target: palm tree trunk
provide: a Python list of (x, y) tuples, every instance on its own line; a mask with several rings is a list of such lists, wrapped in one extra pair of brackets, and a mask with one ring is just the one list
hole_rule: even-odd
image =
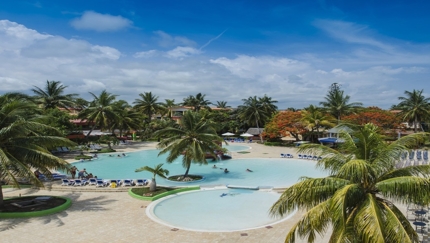
[(96, 124), (94, 124), (90, 129), (90, 130), (86, 136), (85, 138), (88, 138), (89, 136), (96, 126)]
[(183, 178), (187, 177), (190, 169), (191, 163), (192, 162), (188, 163), (188, 165), (185, 173)]
[(155, 178), (152, 178), (152, 179), (149, 186), (150, 187), (150, 191), (152, 192), (156, 191), (156, 182)]
[(0, 207), (1, 209), (4, 205), (4, 198), (2, 190), (2, 184), (0, 181)]
[(258, 123), (258, 119), (256, 117), (256, 125), (258, 130), (261, 143), (263, 143), (263, 140), (260, 132)]
[(414, 124), (414, 133), (417, 133), (417, 122), (418, 118), (417, 120), (417, 115), (415, 115)]

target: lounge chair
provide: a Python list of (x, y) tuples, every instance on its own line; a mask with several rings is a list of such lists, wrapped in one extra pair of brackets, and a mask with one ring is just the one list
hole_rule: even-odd
[(280, 156), (282, 158), (286, 158), (286, 154), (281, 153)]
[(97, 185), (97, 179), (95, 178), (89, 178), (88, 185)]
[(318, 160), (318, 157), (317, 156), (313, 156), (312, 159), (314, 160)]
[(57, 149), (57, 152), (62, 153), (66, 151), (62, 151), (64, 150), (60, 147), (55, 148)]
[(303, 155), (299, 154), (298, 153), (298, 157), (299, 159), (303, 159)]
[(76, 179), (74, 185), (75, 186), (85, 186), (87, 182), (86, 180)]
[(74, 185), (74, 181), (73, 180), (63, 179), (62, 178), (62, 182), (61, 186), (73, 186)]
[(302, 155), (302, 159), (307, 159), (307, 155)]
[(62, 150), (65, 152), (71, 152), (71, 150), (68, 150), (70, 149), (66, 147), (62, 147)]
[(96, 185), (94, 186), (99, 187), (103, 187), (108, 186), (108, 182), (106, 180), (106, 182), (102, 180), (96, 180)]
[(136, 182), (136, 186), (145, 186), (147, 184), (147, 180), (145, 179), (137, 179)]
[(424, 151), (423, 153), (423, 157), (426, 162), (428, 159), (428, 151)]
[(417, 160), (421, 160), (422, 158), (422, 153), (419, 149), (416, 153)]
[(123, 187), (128, 186), (133, 186), (132, 180), (128, 179), (124, 179), (122, 185)]
[(409, 160), (413, 160), (414, 158), (414, 154), (415, 156), (414, 151), (410, 151), (409, 154)]

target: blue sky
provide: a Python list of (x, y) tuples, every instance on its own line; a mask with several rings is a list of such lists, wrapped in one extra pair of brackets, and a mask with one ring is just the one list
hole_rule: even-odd
[(143, 92), (153, 92), (160, 100), (173, 99), (180, 103), (184, 97), (202, 92), (212, 102), (224, 100), (233, 106), (240, 105), (242, 99), (266, 94), (279, 102), (279, 108), (295, 107), (302, 108), (322, 101), (331, 83), (336, 82), (351, 96), (351, 101), (363, 102), (365, 106), (376, 106), (387, 108), (396, 103), (405, 90), (424, 89), (424, 94), (429, 97), (430, 31), (429, 1), (421, 1), (309, 1), (133, 1), (129, 0), (117, 1), (41, 1), (0, 1), (0, 93), (16, 91), (28, 93), (33, 86), (43, 87), (47, 80), (58, 80), (69, 87), (67, 91), (89, 99), (89, 91), (97, 94), (104, 89), (131, 103)]

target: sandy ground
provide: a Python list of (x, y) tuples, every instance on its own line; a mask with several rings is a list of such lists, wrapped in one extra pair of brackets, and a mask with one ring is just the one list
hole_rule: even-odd
[[(291, 227), (300, 219), (302, 212), (296, 213), (292, 218), (267, 228), (229, 232), (198, 232), (182, 230), (175, 230), (170, 227), (156, 223), (146, 215), (145, 210), (150, 202), (141, 201), (128, 196), (126, 192), (86, 192), (75, 190), (67, 191), (23, 189), (21, 190), (3, 189), (4, 197), (12, 197), (20, 195), (47, 195), (66, 196), (73, 200), (72, 207), (63, 212), (43, 217), (23, 219), (4, 219), (0, 221), (0, 243), (10, 242), (85, 242), (175, 242), (188, 243), (199, 242), (284, 242), (285, 237)], [(295, 148), (269, 147), (254, 143), (241, 143), (251, 148), (247, 154), (232, 152), (233, 158), (279, 158), (281, 153), (290, 153), (296, 155)], [(154, 149), (157, 143), (134, 143), (130, 145), (123, 145), (114, 147), (119, 152), (129, 152), (144, 149)], [(78, 152), (60, 155), (71, 163)], [(315, 241), (319, 243), (328, 242), (329, 234)], [(302, 243), (307, 241), (299, 239), (295, 242)]]

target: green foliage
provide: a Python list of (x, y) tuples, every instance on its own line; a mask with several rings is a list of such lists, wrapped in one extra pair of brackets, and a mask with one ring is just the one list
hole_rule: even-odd
[(356, 109), (362, 106), (362, 103), (358, 102), (349, 103), (350, 97), (349, 95), (345, 95), (343, 90), (341, 90), (339, 85), (337, 83), (333, 83), (330, 88), (325, 98), (326, 101), (320, 103), (329, 113), (338, 119), (338, 123), (342, 118), (342, 116), (351, 113)]
[(422, 94), (423, 90), (418, 91), (414, 89), (412, 92), (406, 90), (405, 93), (406, 97), (399, 97), (400, 102), (397, 107), (402, 110), (401, 114), (403, 120), (414, 123), (414, 131), (417, 132), (417, 124), (426, 119), (430, 119), (430, 97), (425, 98)]
[(48, 81), (44, 90), (36, 86), (32, 90), (35, 94), (35, 99), (36, 103), (41, 105), (44, 109), (63, 108), (67, 109), (75, 105), (74, 100), (77, 94), (63, 94), (67, 86), (62, 85), (60, 81)]
[(391, 200), (403, 203), (418, 202), (429, 203), (430, 193), (430, 165), (413, 166), (397, 169), (395, 165), (402, 153), (423, 142), (428, 134), (424, 133), (418, 133), (404, 137), (390, 144), (385, 143), (376, 126), (372, 124), (354, 127), (353, 134), (342, 133), (341, 137), (344, 141), (338, 151), (325, 146), (314, 144), (305, 144), (300, 146), (298, 152), (323, 157), (316, 166), (329, 172), (330, 176), (325, 178), (309, 178), (305, 177), (299, 182), (288, 188), (271, 208), (271, 213), (275, 215), (282, 215), (297, 208), (307, 210), (301, 220), (294, 225), (288, 234), (285, 242), (295, 242), (296, 236), (307, 237), (307, 242), (314, 243), (316, 234), (323, 234), (331, 227), (331, 241), (336, 242), (418, 242), (418, 236), (408, 220)]

